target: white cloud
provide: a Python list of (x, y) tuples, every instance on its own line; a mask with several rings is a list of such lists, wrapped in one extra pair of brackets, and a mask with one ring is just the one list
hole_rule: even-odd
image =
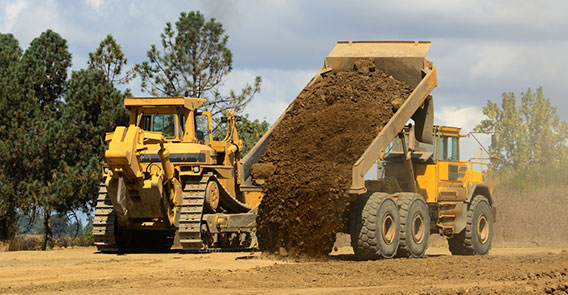
[(7, 32), (11, 32), (12, 29), (20, 13), (27, 5), (28, 4), (24, 1), (16, 1), (6, 5), (4, 9), (5, 19), (4, 23), (2, 27), (2, 31)]
[[(462, 107), (450, 106), (445, 106), (436, 111), (435, 112), (435, 122), (441, 125), (463, 128), (460, 133), (465, 134), (472, 132), (476, 125), (482, 120), (486, 118), (479, 107), (475, 106), (466, 106)], [(481, 145), (487, 149), (490, 143), (490, 135), (484, 134), (474, 134), (469, 137), (461, 138), (460, 141), (460, 159), (465, 160), (475, 157)]]
[(130, 17), (135, 16), (140, 14), (140, 8), (134, 3), (130, 3), (128, 6), (128, 12)]
[(99, 13), (105, 4), (105, 0), (85, 0), (85, 4), (96, 12)]
[(261, 76), (263, 80), (260, 93), (256, 94), (255, 98), (250, 102), (245, 111), (251, 119), (267, 120), (270, 124), (274, 122), (309, 81), (316, 71), (304, 70), (253, 69), (239, 69), (233, 71), (227, 78), (222, 90), (227, 91), (231, 89), (238, 91), (247, 83), (252, 83), (257, 75)]
[(466, 106), (462, 107), (450, 106), (444, 106), (439, 109), (435, 111), (435, 120), (442, 125), (462, 128), (462, 133), (466, 133), (472, 131), (475, 127), (481, 120), (485, 119), (485, 116), (480, 108), (476, 106)]
[[(564, 70), (568, 65), (564, 55), (568, 48), (568, 41), (561, 37), (568, 28), (568, 20), (564, 17), (568, 2), (551, 0), (538, 2), (511, 0), (494, 1), (444, 0), (429, 2), (418, 0), (386, 1), (356, 0), (352, 1), (302, 1), (294, 0), (258, 1), (221, 0), (217, 1), (121, 1), (99, 0), (68, 1), (54, 0), (34, 1), (26, 0), (0, 0), (0, 31), (14, 33), (24, 50), (31, 40), (50, 27), (67, 40), (74, 59), (73, 68), (83, 67), (89, 51), (93, 51), (106, 34), (112, 33), (122, 47), (130, 66), (146, 59), (146, 52), (152, 43), (160, 46), (160, 35), (167, 21), (175, 23), (181, 11), (201, 10), (207, 17), (215, 17), (223, 23), (229, 36), (229, 45), (234, 55), (234, 72), (227, 82), (227, 87), (238, 89), (258, 75), (264, 78), (262, 90), (246, 111), (252, 116), (264, 112), (268, 113), (259, 117), (274, 121), (283, 107), (290, 102), (319, 67), (337, 40), (389, 40), (433, 40), (429, 58), (437, 66), (439, 86), (434, 92), (436, 107), (463, 105), (483, 105), (487, 99), (498, 99), (501, 93), (507, 91), (519, 92), (542, 85), (546, 95), (557, 108), (562, 119), (568, 120), (568, 102), (565, 98), (565, 85)], [(140, 87), (134, 83), (130, 87), (136, 92)]]

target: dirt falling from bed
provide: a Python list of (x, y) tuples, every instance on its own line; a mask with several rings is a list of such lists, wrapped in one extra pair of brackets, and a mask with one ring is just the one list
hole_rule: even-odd
[(252, 176), (261, 183), (266, 194), (259, 207), (258, 228), (259, 243), (262, 250), (297, 256), (324, 257), (331, 251), (336, 233), (344, 230), (347, 204), (344, 193), (351, 182), (352, 166), (412, 91), (411, 87), (376, 68), (371, 61), (366, 59), (357, 61), (352, 72), (331, 72), (316, 83), (302, 90), (281, 122), (273, 131), (265, 152), (258, 164), (253, 165)]

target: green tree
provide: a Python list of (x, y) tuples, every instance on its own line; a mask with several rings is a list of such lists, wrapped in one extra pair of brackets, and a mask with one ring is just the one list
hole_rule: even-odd
[(79, 210), (87, 213), (94, 204), (101, 179), (102, 165), (106, 148), (105, 133), (113, 131), (117, 125), (128, 125), (128, 113), (123, 105), (123, 94), (115, 88), (104, 72), (97, 70), (81, 70), (73, 72), (64, 96), (66, 103), (58, 126), (60, 130), (61, 142), (60, 157), (62, 166), (57, 170), (55, 184), (59, 189), (59, 194), (55, 209), (60, 213), (65, 214), (70, 211)]
[(110, 81), (114, 84), (128, 84), (135, 76), (135, 71), (127, 71), (124, 76), (121, 76), (123, 68), (127, 65), (127, 59), (122, 51), (121, 46), (116, 41), (112, 35), (108, 34), (105, 39), (101, 41), (98, 48), (93, 52), (89, 53), (88, 68), (91, 69), (97, 69), (103, 71)]
[[(243, 149), (241, 152), (241, 156), (244, 157), (252, 148), (264, 134), (269, 130), (270, 124), (266, 120), (260, 121), (256, 119), (252, 121), (248, 119), (248, 115), (243, 115), (245, 116), (240, 116), (241, 120), (236, 123), (236, 127), (239, 138), (243, 141)], [(213, 131), (213, 140), (223, 140), (227, 133), (227, 129), (225, 123)]]
[[(44, 236), (43, 250), (52, 237), (52, 216), (72, 214), (78, 210), (88, 212), (96, 197), (101, 174), (101, 165), (106, 147), (105, 132), (113, 131), (116, 125), (127, 125), (129, 117), (123, 105), (123, 94), (114, 87), (106, 71), (98, 69), (94, 61), (90, 69), (73, 72), (71, 79), (67, 80), (67, 73), (71, 63), (71, 55), (68, 51), (65, 39), (50, 29), (32, 41), (28, 49), (22, 54), (16, 39), (9, 35), (0, 35), (0, 87), (0, 121), (0, 167), (3, 172), (0, 176), (0, 209), (5, 213), (0, 220), (0, 234), (7, 238), (14, 234), (15, 212), (21, 212), (31, 220), (42, 220)], [(120, 74), (120, 70), (113, 69), (112, 74)], [(93, 61), (98, 59), (96, 55), (92, 55)], [(37, 218), (36, 214), (41, 214), (42, 218)]]
[(264, 120), (262, 122), (257, 119), (251, 121), (245, 117), (242, 122), (237, 123), (236, 127), (240, 138), (243, 140), (243, 147), (242, 156), (246, 155), (258, 141), (268, 130), (270, 126), (268, 122)]
[(226, 95), (221, 94), (219, 88), (227, 74), (231, 72), (233, 59), (232, 53), (227, 46), (228, 38), (222, 25), (213, 18), (206, 22), (204, 15), (197, 11), (193, 11), (188, 13), (182, 12), (174, 27), (168, 22), (161, 36), (162, 44), (162, 52), (153, 44), (147, 54), (148, 60), (136, 65), (135, 70), (141, 78), (141, 90), (153, 95), (174, 96), (187, 96), (205, 98), (209, 101), (204, 107), (210, 110), (215, 119), (229, 109), (234, 109), (236, 113), (240, 113), (260, 89), (261, 79), (258, 75), (252, 85), (246, 84), (239, 94), (232, 90)]
[(48, 240), (52, 237), (49, 220), (53, 211), (59, 209), (61, 183), (58, 179), (58, 175), (64, 164), (61, 159), (61, 153), (64, 143), (61, 139), (61, 124), (60, 120), (64, 104), (62, 97), (66, 87), (67, 72), (71, 64), (71, 55), (68, 50), (67, 43), (60, 35), (49, 29), (33, 40), (23, 55), (21, 62), (22, 70), (20, 71), (22, 84), (28, 91), (25, 100), (29, 103), (21, 111), (26, 112), (31, 115), (27, 118), (30, 128), (24, 132), (25, 148), (21, 155), (26, 173), (26, 177), (21, 183), (27, 193), (33, 200), (34, 205), (38, 205), (43, 209), (44, 223), (44, 242), (42, 249), (46, 248)]
[(23, 169), (21, 161), (17, 161), (17, 157), (21, 151), (23, 142), (17, 140), (24, 129), (22, 125), (23, 121), (18, 107), (21, 100), (22, 88), (20, 87), (18, 71), (20, 70), (20, 60), (22, 55), (22, 51), (18, 42), (12, 34), (0, 34), (0, 168), (2, 172), (0, 175), (0, 240), (7, 240), (13, 237), (16, 229), (17, 215), (16, 209), (25, 201), (21, 198), (21, 194), (18, 186), (19, 180), (25, 173)]
[(507, 169), (518, 170), (528, 169), (532, 165), (543, 165), (558, 164), (566, 161), (568, 156), (567, 137), (568, 126), (558, 118), (555, 107), (551, 106), (550, 101), (544, 97), (541, 86), (534, 92), (529, 89), (521, 95), (520, 106), (517, 106), (517, 101), (514, 93), (503, 93), (501, 105), (488, 101), (486, 106), (482, 110), (487, 119), (481, 121), (476, 127), (476, 131), (494, 133), (493, 141), (490, 147), (490, 153), (498, 157), (491, 162), (497, 170)]

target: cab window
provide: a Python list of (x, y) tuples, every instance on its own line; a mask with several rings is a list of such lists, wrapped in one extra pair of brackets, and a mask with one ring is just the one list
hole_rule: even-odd
[(209, 130), (209, 123), (207, 115), (197, 115), (195, 116), (196, 136), (198, 140), (200, 140), (205, 141), (203, 140), (208, 140)]
[(145, 130), (155, 132), (160, 132), (167, 138), (176, 138), (175, 128), (176, 122), (175, 114), (143, 114), (140, 123), (140, 127)]
[(459, 161), (459, 153), (458, 138), (449, 136), (440, 136), (438, 154), (438, 161)]
[(179, 116), (180, 120), (179, 119), (178, 130), (180, 140), (183, 136), (185, 132), (185, 121), (184, 114), (180, 114)]

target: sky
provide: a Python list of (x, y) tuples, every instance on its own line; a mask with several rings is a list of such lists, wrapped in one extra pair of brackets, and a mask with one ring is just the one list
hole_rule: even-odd
[[(13, 33), (24, 50), (32, 40), (48, 28), (57, 32), (66, 39), (73, 57), (73, 69), (85, 68), (89, 52), (94, 51), (107, 34), (112, 34), (121, 46), (128, 60), (128, 67), (145, 60), (151, 44), (160, 45), (160, 34), (167, 22), (175, 23), (182, 11), (200, 10), (208, 18), (213, 17), (222, 22), (229, 37), (228, 47), (232, 50), (234, 59), (233, 70), (223, 86), (224, 90), (239, 89), (259, 75), (263, 78), (261, 91), (244, 111), (253, 119), (264, 119), (272, 123), (295, 97), (322, 65), (325, 57), (339, 40), (428, 40), (433, 42), (427, 57), (437, 68), (438, 86), (433, 92), (435, 104), (435, 123), (460, 127), (468, 133), (483, 119), (482, 107), (490, 100), (500, 102), (502, 92), (515, 92), (519, 97), (521, 92), (542, 86), (545, 95), (557, 109), (561, 120), (568, 121), (568, 103), (565, 99), (565, 88), (568, 82), (563, 70), (568, 69), (568, 59), (564, 57), (568, 51), (568, 1), (547, 1), (503, 0), (485, 1), (437, 0), (433, 1), (413, 0), (384, 1), (362, 0), (339, 1), (325, 0), (303, 1), (299, 0), (249, 1), (227, 0), (178, 1), (58, 0), (0, 0), (0, 33)], [(129, 86), (135, 95), (146, 95), (140, 91), (139, 81), (135, 80)], [(465, 148), (470, 157), (474, 155), (476, 146), (466, 143)]]

